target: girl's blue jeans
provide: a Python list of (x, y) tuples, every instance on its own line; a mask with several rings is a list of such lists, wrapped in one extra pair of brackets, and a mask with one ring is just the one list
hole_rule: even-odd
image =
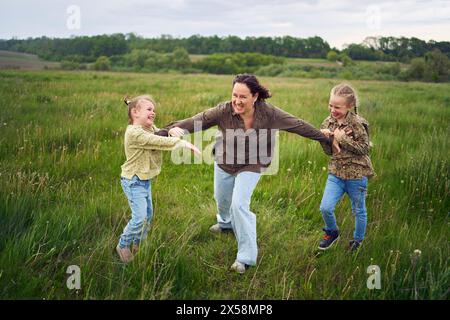
[(360, 179), (342, 179), (330, 173), (328, 177), (320, 207), (321, 212), (325, 223), (325, 228), (330, 231), (338, 229), (334, 212), (337, 204), (344, 194), (347, 193), (350, 199), (352, 208), (353, 215), (355, 216), (355, 223), (354, 240), (361, 241), (364, 239), (367, 225), (367, 213), (365, 201), (368, 183), (368, 178), (364, 177)]
[(121, 182), (122, 188), (128, 200), (131, 211), (131, 219), (125, 227), (121, 236), (120, 235), (119, 244), (120, 248), (130, 247), (133, 244), (138, 245), (142, 240), (146, 238), (151, 222), (153, 214), (152, 200), (151, 195), (151, 180), (140, 180), (136, 175), (131, 179), (121, 177)]

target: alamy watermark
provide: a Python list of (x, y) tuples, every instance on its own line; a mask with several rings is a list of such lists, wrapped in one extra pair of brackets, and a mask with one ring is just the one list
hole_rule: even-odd
[(71, 6), (67, 7), (66, 12), (69, 16), (67, 18), (66, 23), (66, 27), (70, 30), (77, 30), (81, 29), (81, 10), (79, 6), (75, 5), (69, 5)]
[(71, 265), (67, 268), (66, 273), (70, 275), (66, 281), (66, 285), (69, 290), (77, 290), (81, 289), (81, 271), (79, 266), (77, 265)]
[(381, 29), (381, 9), (379, 6), (375, 5), (371, 5), (367, 7), (366, 12), (366, 25), (369, 30), (373, 30), (376, 31)]
[(370, 290), (377, 289), (381, 289), (381, 271), (379, 266), (377, 265), (370, 265), (367, 269), (367, 273), (371, 275), (367, 278), (367, 288)]

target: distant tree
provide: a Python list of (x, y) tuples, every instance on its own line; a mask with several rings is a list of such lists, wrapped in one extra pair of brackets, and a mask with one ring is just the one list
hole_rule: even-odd
[(413, 60), (412, 58), (410, 65), (408, 69), (408, 77), (409, 79), (418, 80), (422, 80), (424, 77), (426, 66), (425, 59), (423, 58), (414, 58)]
[(345, 53), (341, 53), (338, 57), (338, 61), (340, 61), (343, 65), (345, 67), (353, 64), (353, 60)]
[(395, 76), (399, 75), (401, 71), (401, 67), (399, 62), (397, 62), (393, 64), (390, 69), (390, 73)]
[(93, 69), (102, 71), (109, 70), (111, 66), (110, 65), (110, 61), (108, 57), (104, 56), (100, 56), (95, 62), (93, 66)]
[(332, 50), (328, 52), (327, 56), (327, 60), (334, 62), (337, 61), (338, 57), (338, 55), (336, 51)]
[(186, 49), (180, 47), (176, 49), (175, 49), (173, 53), (172, 54), (172, 63), (174, 68), (177, 69), (183, 69), (187, 68), (191, 65), (191, 61), (189, 57), (189, 55)]
[(139, 70), (143, 68), (145, 66), (147, 59), (152, 57), (152, 51), (144, 49), (133, 49), (130, 53), (125, 55), (125, 65), (129, 67), (133, 67), (135, 70)]
[(264, 55), (257, 53), (234, 53), (232, 54), (212, 54), (194, 64), (194, 67), (209, 73), (222, 74), (233, 74), (247, 72), (255, 72), (259, 67), (273, 64), (282, 64), (285, 60), (282, 58), (268, 55)]
[(349, 57), (355, 60), (377, 60), (377, 55), (374, 49), (367, 47), (363, 45), (355, 44), (350, 44), (344, 51)]
[(72, 61), (68, 61), (64, 60), (65, 61), (62, 61), (60, 65), (61, 69), (66, 70), (75, 70), (80, 69), (80, 64), (77, 62)]
[(450, 68), (450, 62), (449, 58), (438, 49), (434, 49), (433, 51), (426, 54), (424, 59), (426, 67), (425, 69), (424, 78), (426, 81), (441, 82), (445, 82), (449, 80)]

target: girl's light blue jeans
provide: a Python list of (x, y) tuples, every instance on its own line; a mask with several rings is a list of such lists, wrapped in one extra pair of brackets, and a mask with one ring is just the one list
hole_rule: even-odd
[(235, 175), (229, 174), (223, 170), (214, 162), (214, 194), (218, 209), (217, 220), (220, 227), (224, 229), (233, 229), (235, 235), (238, 243), (237, 261), (249, 265), (256, 265), (258, 251), (257, 246), (256, 221), (256, 217), (254, 213), (250, 211), (250, 203), (252, 194), (260, 178), (260, 174), (252, 172), (242, 172)]
[(122, 188), (128, 200), (131, 211), (131, 219), (124, 229), (119, 241), (119, 246), (122, 248), (129, 247), (133, 244), (138, 245), (142, 240), (146, 238), (151, 222), (153, 214), (152, 200), (151, 195), (151, 180), (140, 180), (136, 175), (131, 179), (121, 177), (121, 182)]
[(364, 240), (367, 223), (367, 212), (365, 202), (366, 194), (367, 192), (368, 178), (364, 177), (360, 179), (342, 179), (330, 173), (328, 177), (320, 207), (321, 212), (325, 223), (325, 228), (330, 231), (338, 229), (334, 212), (336, 205), (346, 192), (350, 198), (353, 214), (355, 217), (355, 224), (354, 239), (360, 241)]

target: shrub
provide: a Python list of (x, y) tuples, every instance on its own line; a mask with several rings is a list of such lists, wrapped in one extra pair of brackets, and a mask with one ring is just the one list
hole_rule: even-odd
[(424, 80), (426, 81), (441, 82), (445, 82), (449, 80), (450, 68), (450, 62), (449, 58), (438, 49), (436, 49), (431, 52), (427, 53), (424, 58), (426, 67), (424, 73)]
[(62, 61), (60, 65), (61, 69), (66, 70), (76, 70), (80, 68), (80, 63), (72, 61)]
[(410, 79), (420, 80), (423, 79), (425, 72), (426, 67), (425, 60), (422, 58), (415, 58), (411, 60), (410, 66), (407, 72), (407, 78)]
[(338, 58), (338, 56), (337, 52), (332, 50), (333, 51), (329, 51), (327, 55), (327, 60), (334, 62), (336, 62)]
[(343, 66), (345, 67), (353, 64), (353, 61), (347, 54), (343, 53), (339, 55), (338, 58), (339, 61), (342, 62)]
[(106, 70), (110, 70), (111, 67), (109, 58), (105, 56), (100, 56), (93, 65), (92, 68), (95, 70), (105, 71)]
[(209, 73), (220, 74), (233, 74), (247, 72), (254, 72), (260, 68), (260, 67), (272, 64), (281, 64), (285, 62), (283, 58), (255, 53), (235, 53), (233, 54), (213, 54), (206, 57), (206, 58), (195, 63), (195, 67)]

